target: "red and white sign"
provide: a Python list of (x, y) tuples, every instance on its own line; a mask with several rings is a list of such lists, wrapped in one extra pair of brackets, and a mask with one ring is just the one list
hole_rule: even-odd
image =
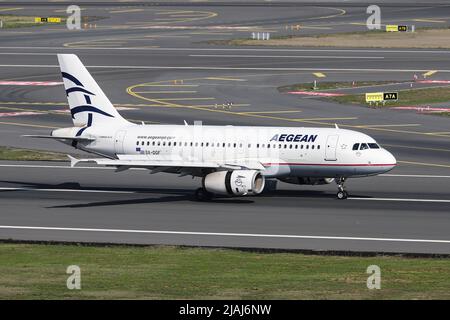
[(0, 117), (9, 117), (20, 116), (37, 115), (43, 114), (44, 113), (34, 112), (9, 112), (7, 113), (0, 113)]
[(287, 93), (292, 94), (294, 94), (312, 96), (326, 96), (324, 97), (331, 96), (342, 96), (345, 94), (339, 93), (332, 93), (322, 92), (304, 91), (292, 91)]
[(0, 81), (0, 85), (22, 86), (54, 86), (59, 85), (64, 83), (62, 82), (55, 82), (37, 81)]

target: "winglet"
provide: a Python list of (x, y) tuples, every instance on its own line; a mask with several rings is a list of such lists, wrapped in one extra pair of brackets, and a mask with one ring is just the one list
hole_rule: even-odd
[(67, 155), (70, 160), (70, 164), (72, 168), (76, 166), (76, 165), (80, 160), (75, 158), (70, 155)]
[(335, 122), (335, 127), (336, 129), (340, 129), (336, 123)]

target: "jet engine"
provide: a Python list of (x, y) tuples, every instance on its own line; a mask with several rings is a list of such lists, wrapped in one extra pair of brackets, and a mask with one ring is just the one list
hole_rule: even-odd
[(322, 178), (302, 177), (284, 177), (282, 178), (277, 178), (281, 181), (286, 183), (302, 185), (320, 185), (329, 184), (333, 182), (335, 178)]
[(237, 196), (250, 195), (257, 195), (263, 191), (265, 183), (265, 179), (261, 172), (254, 170), (234, 170), (232, 171), (219, 171), (211, 173), (205, 176), (203, 182), (204, 187), (208, 192), (225, 195), (233, 195)]

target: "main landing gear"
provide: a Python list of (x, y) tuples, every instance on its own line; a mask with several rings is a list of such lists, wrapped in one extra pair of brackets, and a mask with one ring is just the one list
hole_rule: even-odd
[(341, 200), (343, 199), (347, 199), (348, 195), (347, 191), (345, 191), (345, 187), (344, 185), (346, 178), (341, 177), (336, 179), (336, 184), (337, 182), (338, 186), (337, 198)]
[(212, 200), (213, 196), (214, 196), (213, 193), (208, 192), (205, 188), (199, 188), (195, 191), (194, 196), (195, 200), (200, 201), (208, 201)]

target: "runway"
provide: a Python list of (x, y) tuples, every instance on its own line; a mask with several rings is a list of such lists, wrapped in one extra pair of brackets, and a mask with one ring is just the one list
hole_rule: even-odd
[[(109, 169), (68, 168), (68, 163), (44, 163), (0, 162), (0, 239), (185, 245), (337, 251), (430, 253), (450, 253), (450, 162), (450, 127), (448, 118), (397, 110), (369, 108), (280, 93), (278, 87), (295, 83), (319, 81), (412, 81), (414, 75), (434, 71), (431, 79), (450, 80), (450, 51), (441, 49), (381, 49), (234, 47), (209, 44), (209, 40), (249, 37), (251, 32), (266, 31), (281, 35), (298, 32), (285, 27), (299, 23), (303, 26), (302, 34), (360, 31), (367, 16), (364, 3), (351, 1), (343, 6), (327, 3), (300, 5), (286, 2), (273, 7), (253, 0), (249, 6), (216, 3), (148, 6), (141, 3), (114, 5), (108, 2), (86, 6), (83, 11), (92, 16), (101, 16), (95, 27), (77, 32), (69, 32), (62, 26), (2, 30), (0, 49), (1, 81), (20, 81), (61, 82), (55, 53), (75, 53), (81, 58), (107, 95), (125, 117), (136, 122), (181, 124), (200, 120), (207, 124), (329, 127), (334, 125), (367, 133), (395, 155), (400, 164), (391, 173), (382, 176), (348, 181), (351, 198), (343, 202), (335, 199), (336, 185), (316, 186), (293, 186), (280, 183), (277, 191), (253, 198), (219, 199), (209, 203), (195, 203), (191, 196), (200, 181), (163, 174), (149, 175), (147, 171), (133, 170), (116, 174)], [(0, 145), (55, 151), (82, 156), (82, 152), (56, 142), (21, 138), (25, 134), (47, 134), (55, 128), (72, 126), (62, 85), (16, 85), (0, 85)], [(450, 7), (439, 3), (404, 7), (403, 1), (390, 6), (384, 17), (389, 22), (415, 23), (419, 26), (449, 26)], [(24, 7), (14, 14), (53, 14), (65, 6), (54, 2), (42, 7), (26, 2), (18, 6), (0, 2), (0, 9)], [(222, 106), (230, 102), (234, 104), (230, 110)]]

